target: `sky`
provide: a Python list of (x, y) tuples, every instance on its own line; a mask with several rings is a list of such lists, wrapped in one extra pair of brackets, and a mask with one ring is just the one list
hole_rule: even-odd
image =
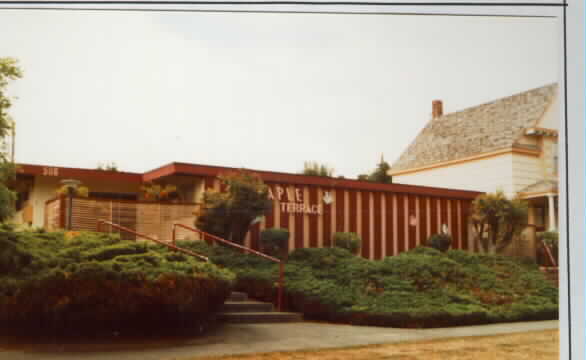
[(9, 94), (16, 97), (10, 112), (17, 124), (16, 161), (22, 163), (91, 168), (105, 162), (115, 162), (121, 171), (144, 172), (174, 161), (293, 173), (301, 171), (306, 160), (324, 163), (335, 169), (335, 175), (350, 178), (373, 170), (382, 156), (392, 164), (431, 118), (431, 100), (442, 99), (445, 114), (558, 81), (558, 25), (555, 19), (539, 18), (455, 17), (444, 16), (263, 13), (199, 13), (36, 11), (0, 10), (0, 56), (17, 58), (25, 76), (9, 84)]

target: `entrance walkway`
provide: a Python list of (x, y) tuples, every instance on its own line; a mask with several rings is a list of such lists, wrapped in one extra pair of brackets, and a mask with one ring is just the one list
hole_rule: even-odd
[(135, 340), (57, 344), (53, 343), (37, 344), (24, 344), (8, 339), (0, 338), (0, 359), (23, 360), (43, 359), (54, 360), (76, 359), (81, 357), (85, 360), (104, 360), (108, 359), (127, 360), (153, 360), (182, 359), (199, 356), (238, 354), (333, 348), (456, 337), (477, 336), (486, 336), (521, 332), (557, 329), (559, 325), (558, 321), (531, 322), (500, 324), (434, 329), (402, 329), (328, 324), (307, 322), (275, 324), (228, 324), (221, 326), (213, 332), (201, 338), (166, 338)]

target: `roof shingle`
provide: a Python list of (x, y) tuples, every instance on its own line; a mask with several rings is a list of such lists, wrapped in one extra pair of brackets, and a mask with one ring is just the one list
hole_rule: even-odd
[(448, 114), (435, 119), (431, 119), (426, 126), (392, 166), (392, 172), (422, 167), (442, 162), (450, 161), (512, 147), (522, 134), (523, 130), (528, 127), (535, 126), (555, 97), (557, 89), (557, 83), (527, 91), (464, 110)]

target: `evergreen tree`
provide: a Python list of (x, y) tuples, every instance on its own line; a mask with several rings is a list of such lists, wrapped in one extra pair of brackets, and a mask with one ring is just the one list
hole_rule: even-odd
[(304, 168), (301, 173), (304, 175), (316, 176), (329, 177), (333, 177), (334, 169), (329, 167), (324, 164), (320, 164), (314, 161), (308, 161), (304, 163)]
[(200, 229), (238, 244), (243, 244), (247, 232), (255, 219), (266, 214), (272, 207), (272, 202), (268, 196), (268, 188), (257, 174), (242, 171), (235, 173), (219, 176), (219, 178), (226, 187), (226, 192), (205, 191), (203, 205), (195, 225)]
[(374, 182), (388, 184), (392, 183), (392, 177), (388, 174), (391, 168), (389, 164), (385, 161), (383, 156), (381, 154), (381, 160), (376, 169), (372, 173), (368, 175), (366, 174), (362, 174), (358, 176), (358, 180)]
[(16, 196), (14, 192), (9, 189), (10, 183), (14, 181), (15, 177), (15, 165), (8, 156), (6, 146), (6, 138), (14, 128), (14, 123), (7, 111), (13, 105), (10, 98), (5, 91), (10, 80), (15, 80), (21, 77), (22, 73), (15, 59), (9, 58), (0, 58), (0, 141), (2, 145), (0, 152), (0, 222), (5, 221), (13, 215)]

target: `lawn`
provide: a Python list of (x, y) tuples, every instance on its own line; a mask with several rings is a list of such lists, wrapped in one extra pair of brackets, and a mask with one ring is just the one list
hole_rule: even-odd
[(517, 360), (559, 360), (559, 330), (548, 330), (544, 331), (530, 332), (483, 337), (470, 337), (441, 340), (433, 340), (340, 349), (311, 351), (280, 352), (237, 356), (205, 357), (194, 357), (189, 360), (246, 360), (250, 359), (267, 360), (343, 360), (347, 359), (358, 360), (417, 360), (421, 359), (430, 360), (492, 360), (496, 359)]

